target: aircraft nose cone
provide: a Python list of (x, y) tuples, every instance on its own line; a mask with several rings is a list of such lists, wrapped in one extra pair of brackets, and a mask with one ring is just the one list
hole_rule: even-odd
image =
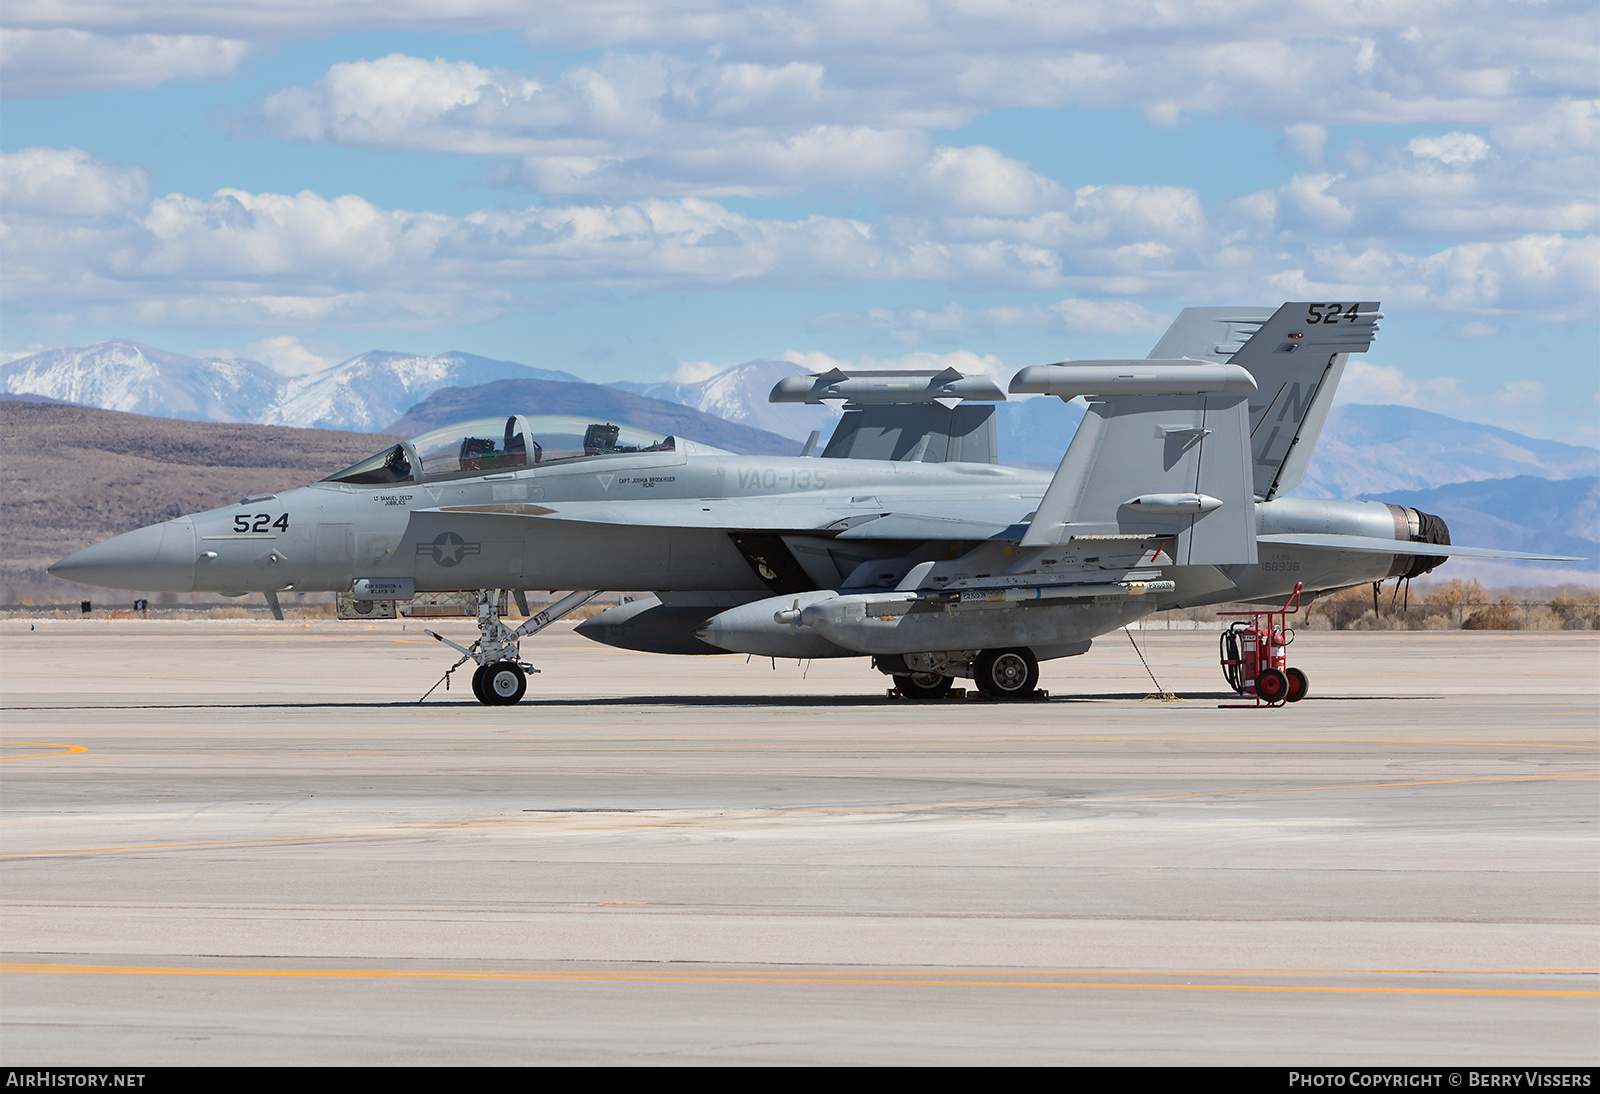
[(139, 591), (172, 592), (191, 592), (195, 584), (196, 536), (192, 519), (182, 518), (120, 535), (70, 555), (47, 568), (51, 575), (84, 584)]

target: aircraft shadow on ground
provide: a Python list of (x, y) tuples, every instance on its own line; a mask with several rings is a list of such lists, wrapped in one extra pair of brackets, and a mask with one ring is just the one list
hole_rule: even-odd
[[(853, 708), (875, 706), (926, 709), (970, 708), (975, 711), (1024, 710), (1047, 704), (1089, 704), (1110, 701), (1160, 702), (1160, 697), (1148, 691), (1075, 695), (1053, 694), (1046, 700), (1023, 700), (1007, 702), (954, 699), (927, 701), (893, 699), (883, 695), (723, 696), (642, 695), (625, 697), (561, 698), (527, 698), (515, 705), (496, 709), (512, 714), (519, 710), (561, 708), (642, 707), (773, 708), (780, 707)], [(487, 710), (471, 696), (450, 696), (418, 704), (417, 700), (239, 703), (174, 703), (38, 706), (0, 706), (3, 711), (48, 710), (207, 710), (240, 709), (265, 710), (394, 709), (447, 706)], [(1304, 702), (1382, 701), (1414, 701), (1444, 698), (1433, 695), (1343, 695), (1339, 696), (1309, 696)], [(1177, 701), (1251, 705), (1250, 700), (1228, 692), (1177, 693)]]

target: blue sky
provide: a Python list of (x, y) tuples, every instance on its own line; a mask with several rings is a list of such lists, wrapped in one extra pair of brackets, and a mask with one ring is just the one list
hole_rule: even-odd
[(125, 336), (180, 352), (254, 357), (289, 373), (314, 370), (368, 349), (475, 352), (604, 379), (694, 378), (753, 357), (872, 367), (949, 364), (996, 373), (1063, 358), (1142, 355), (1183, 305), (1358, 299), (1384, 302), (1383, 334), (1345, 378), (1346, 401), (1398, 402), (1563, 440), (1600, 443), (1600, 25), (1590, 4), (977, 2), (731, 4), (720, 0), (598, 0), (572, 10), (498, 0), (443, 3), (19, 1), (6, 6), (0, 38), (1, 351), (6, 357)]

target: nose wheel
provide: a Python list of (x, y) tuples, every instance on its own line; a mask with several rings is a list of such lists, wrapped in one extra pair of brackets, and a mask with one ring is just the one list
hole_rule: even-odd
[(481, 637), (468, 648), (432, 631), (426, 631), (430, 636), (458, 651), (462, 656), (440, 682), (447, 681), (452, 671), (471, 660), (477, 662), (471, 683), (474, 696), (484, 705), (513, 705), (523, 698), (527, 689), (527, 674), (539, 670), (518, 660), (518, 641), (537, 632), (599, 595), (599, 590), (575, 591), (514, 629), (501, 622), (506, 598), (503, 590), (479, 590), (477, 620)]
[[(525, 672), (516, 662), (502, 661), (480, 668), (475, 675), (475, 689), (481, 702), (487, 705), (511, 705), (521, 700), (527, 690), (527, 680)], [(481, 684), (476, 683), (481, 673)]]

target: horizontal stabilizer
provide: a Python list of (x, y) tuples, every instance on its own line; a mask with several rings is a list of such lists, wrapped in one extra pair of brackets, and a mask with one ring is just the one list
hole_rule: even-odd
[(839, 534), (838, 539), (955, 540), (969, 541), (991, 538), (1019, 526), (1007, 523), (907, 513), (892, 513), (877, 519), (853, 525)]
[(1578, 557), (1422, 542), (1409, 542), (1372, 537), (1336, 534), (1279, 533), (1258, 536), (1258, 543), (1325, 548), (1394, 555), (1443, 556), (1521, 560), (1526, 561), (1584, 561)]

